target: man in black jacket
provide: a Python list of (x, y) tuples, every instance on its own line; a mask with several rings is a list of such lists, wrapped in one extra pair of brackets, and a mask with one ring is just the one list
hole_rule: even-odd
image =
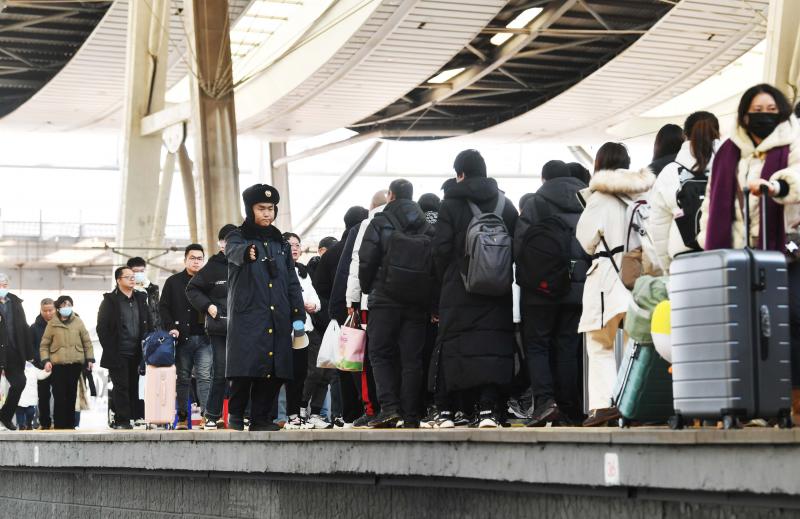
[(0, 273), (0, 363), (10, 387), (4, 404), (0, 410), (0, 422), (7, 430), (16, 430), (12, 420), (26, 382), (24, 371), (26, 361), (33, 361), (35, 357), (31, 338), (21, 299), (8, 291), (9, 279), (6, 274)]
[[(369, 294), (368, 302), (370, 314), (368, 330), (369, 342), (369, 359), (372, 365), (381, 412), (367, 423), (372, 428), (395, 427), (401, 419), (405, 428), (419, 428), (423, 382), (422, 358), (431, 299), (430, 291), (434, 283), (430, 259), (420, 262), (424, 266), (419, 270), (395, 267), (398, 256), (405, 254), (419, 254), (423, 249), (429, 257), (433, 231), (418, 204), (412, 200), (414, 187), (406, 180), (400, 179), (392, 182), (389, 189), (388, 203), (382, 212), (375, 215), (366, 230), (359, 252), (359, 282), (363, 292)], [(409, 243), (399, 241), (399, 234), (417, 235), (418, 239), (413, 242), (420, 250), (411, 251)], [(401, 283), (393, 285), (390, 275), (410, 275)], [(412, 301), (414, 294), (422, 294), (418, 302)], [(408, 262), (403, 262), (403, 267), (409, 267)]]
[(443, 186), (444, 198), (440, 207), (433, 246), (433, 255), (438, 279), (441, 283), (441, 293), (439, 301), (439, 337), (431, 368), (435, 375), (436, 404), (442, 421), (452, 427), (452, 404), (449, 397), (454, 391), (468, 391), (480, 404), (479, 427), (498, 427), (504, 418), (497, 413), (504, 409), (503, 389), (510, 384), (513, 374), (514, 331), (512, 290), (509, 283), (508, 293), (500, 296), (486, 296), (467, 292), (462, 276), (467, 267), (466, 250), (466, 232), (473, 218), (470, 201), (485, 213), (494, 211), (499, 201), (503, 203), (501, 216), (509, 233), (513, 236), (518, 214), (512, 203), (504, 195), (493, 178), (488, 178), (485, 161), (477, 150), (466, 150), (458, 154), (454, 163), (456, 178), (448, 180)]
[(132, 429), (130, 421), (143, 417), (139, 416), (139, 400), (138, 391), (139, 375), (138, 370), (142, 355), (141, 342), (152, 329), (147, 303), (147, 296), (142, 292), (134, 291), (135, 277), (133, 271), (128, 267), (119, 267), (115, 272), (116, 288), (111, 292), (104, 294), (98, 313), (96, 331), (103, 350), (100, 365), (108, 370), (113, 386), (113, 401), (115, 421), (112, 427), (116, 429)]
[[(30, 327), (31, 335), (35, 353), (35, 365), (41, 369), (42, 368), (39, 349), (42, 338), (48, 322), (56, 315), (55, 302), (49, 298), (44, 298), (40, 304), (40, 314), (36, 317), (35, 321)], [(50, 376), (43, 380), (39, 380), (37, 389), (38, 393), (38, 402), (39, 424), (40, 429), (45, 430), (50, 429), (52, 425), (52, 421), (50, 411), (51, 383)]]
[(159, 306), (159, 286), (151, 282), (147, 278), (146, 271), (147, 263), (142, 257), (134, 257), (127, 260), (127, 266), (131, 268), (134, 273), (136, 283), (135, 290), (145, 293), (147, 296), (147, 301), (151, 322), (154, 329), (160, 328), (161, 324)]
[(190, 303), (205, 319), (207, 332), (213, 349), (212, 382), (205, 409), (204, 429), (215, 430), (222, 415), (222, 408), (226, 387), (225, 370), (227, 323), (227, 294), (228, 262), (225, 256), (226, 236), (237, 227), (228, 223), (220, 229), (218, 236), (220, 252), (210, 258), (208, 262), (188, 283), (186, 293)]
[(517, 282), (522, 286), (520, 265), (527, 262), (521, 257), (525, 252), (524, 244), (531, 228), (551, 216), (557, 216), (571, 228), (573, 262), (568, 293), (554, 298), (541, 291), (523, 287), (521, 293), (521, 308), (523, 335), (534, 399), (534, 412), (527, 426), (542, 427), (549, 423), (568, 424), (582, 421), (581, 400), (579, 388), (581, 344), (577, 330), (582, 310), (581, 304), (586, 271), (590, 262), (574, 236), (574, 231), (583, 209), (577, 197), (578, 192), (588, 186), (571, 175), (570, 167), (562, 161), (554, 160), (546, 163), (542, 171), (543, 186), (526, 200), (515, 233), (514, 251), (517, 265)]
[(185, 248), (184, 262), (186, 269), (169, 277), (165, 282), (160, 302), (160, 312), (163, 326), (177, 341), (176, 351), (178, 423), (176, 430), (184, 430), (188, 428), (188, 401), (191, 378), (194, 370), (197, 385), (198, 406), (205, 411), (211, 384), (211, 372), (213, 360), (213, 353), (211, 343), (205, 332), (205, 316), (192, 307), (186, 294), (186, 288), (191, 278), (197, 274), (203, 266), (204, 254), (202, 246), (198, 244), (191, 244)]

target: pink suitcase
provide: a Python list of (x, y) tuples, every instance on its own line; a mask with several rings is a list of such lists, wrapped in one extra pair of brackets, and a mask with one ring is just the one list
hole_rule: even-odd
[(145, 420), (148, 424), (159, 425), (171, 425), (174, 421), (176, 410), (176, 366), (160, 367), (147, 365), (146, 369), (145, 392)]

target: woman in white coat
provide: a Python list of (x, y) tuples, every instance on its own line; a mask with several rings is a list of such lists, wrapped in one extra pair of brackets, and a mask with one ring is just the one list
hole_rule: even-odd
[[(768, 250), (787, 252), (796, 256), (798, 245), (798, 226), (800, 219), (800, 125), (792, 112), (790, 104), (782, 92), (767, 83), (749, 88), (743, 95), (738, 110), (737, 124), (732, 135), (719, 149), (714, 160), (702, 210), (700, 242), (706, 250), (744, 247), (746, 242), (758, 249), (764, 241)], [(793, 413), (796, 419), (800, 418), (800, 301), (800, 264), (795, 260), (789, 264), (789, 292), (793, 395)], [(748, 201), (751, 215), (750, 229), (745, 230), (740, 189), (747, 186), (752, 194), (758, 194), (763, 185), (767, 188), (768, 196), (766, 203), (767, 231), (765, 236), (761, 236), (760, 196), (750, 196)]]
[(719, 144), (719, 122), (711, 112), (702, 111), (691, 114), (686, 120), (684, 127), (688, 140), (682, 146), (674, 161), (666, 165), (656, 180), (649, 198), (650, 214), (648, 232), (651, 236), (660, 265), (667, 273), (671, 262), (676, 255), (698, 249), (690, 247), (682, 237), (674, 218), (681, 213), (676, 196), (681, 187), (681, 182), (696, 177), (708, 177), (714, 154)]
[(628, 205), (646, 196), (656, 179), (655, 175), (647, 168), (638, 171), (630, 170), (630, 159), (624, 145), (616, 143), (606, 143), (598, 151), (595, 163), (595, 172), (585, 196), (586, 207), (579, 221), (576, 231), (577, 238), (587, 253), (593, 256), (593, 262), (588, 271), (583, 294), (583, 310), (578, 331), (586, 334), (586, 346), (588, 357), (588, 388), (590, 413), (583, 426), (596, 426), (619, 417), (617, 410), (610, 407), (612, 393), (616, 380), (617, 372), (614, 354), (614, 346), (616, 334), (631, 301), (631, 294), (622, 283), (618, 273), (624, 251), (627, 226), (626, 218)]

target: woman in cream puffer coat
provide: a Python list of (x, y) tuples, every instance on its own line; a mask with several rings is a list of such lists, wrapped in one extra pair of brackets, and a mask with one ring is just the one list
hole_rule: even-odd
[[(610, 401), (617, 374), (614, 351), (616, 333), (631, 301), (631, 294), (622, 283), (617, 270), (621, 264), (626, 237), (628, 204), (645, 198), (657, 178), (649, 169), (629, 170), (630, 160), (623, 145), (614, 143), (608, 143), (599, 149), (595, 165), (596, 172), (584, 197), (587, 203), (576, 230), (577, 239), (588, 254), (594, 257), (593, 262), (587, 273), (583, 296), (583, 310), (578, 331), (586, 333), (586, 345), (589, 362), (588, 366), (589, 406), (591, 413), (585, 425), (599, 425), (610, 419), (617, 418), (609, 414), (607, 418), (604, 413), (610, 405)], [(612, 261), (607, 249), (615, 252)]]
[(682, 146), (675, 160), (665, 166), (655, 182), (649, 199), (650, 207), (650, 215), (648, 229), (660, 264), (666, 274), (673, 258), (678, 254), (693, 251), (684, 241), (675, 221), (676, 216), (681, 210), (678, 205), (677, 194), (681, 187), (682, 176), (690, 178), (692, 174), (709, 173), (715, 152), (719, 146), (719, 124), (717, 118), (709, 112), (695, 112), (687, 118), (684, 127), (688, 139)]

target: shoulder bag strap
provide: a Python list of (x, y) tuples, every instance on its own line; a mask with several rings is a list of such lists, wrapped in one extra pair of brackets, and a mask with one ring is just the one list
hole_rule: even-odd
[(473, 202), (471, 200), (467, 200), (467, 202), (474, 217), (479, 215), (483, 213), (482, 212), (478, 206)]

